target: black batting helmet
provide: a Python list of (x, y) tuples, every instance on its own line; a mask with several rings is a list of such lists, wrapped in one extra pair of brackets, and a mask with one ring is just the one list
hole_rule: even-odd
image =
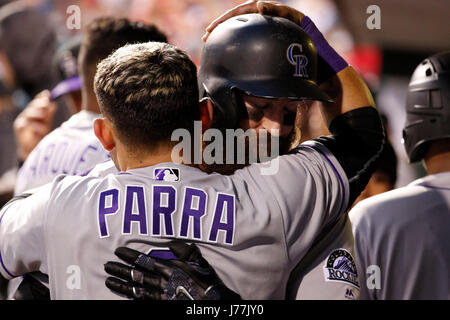
[(317, 52), (312, 40), (298, 25), (284, 18), (267, 16), (256, 14), (246, 14), (229, 19), (215, 28), (209, 36), (203, 48), (199, 72), (199, 81), (200, 97), (209, 97), (212, 101), (219, 121), (216, 125), (220, 127), (236, 127), (240, 116), (241, 108), (236, 95), (236, 89), (254, 96), (266, 98), (284, 98), (296, 100), (304, 99), (328, 101), (333, 102), (317, 85)]
[(408, 89), (406, 108), (407, 116), (403, 132), (403, 142), (410, 162), (417, 162), (425, 157), (430, 141), (446, 138), (450, 138), (450, 50), (431, 56), (420, 63), (415, 70), (411, 78)]

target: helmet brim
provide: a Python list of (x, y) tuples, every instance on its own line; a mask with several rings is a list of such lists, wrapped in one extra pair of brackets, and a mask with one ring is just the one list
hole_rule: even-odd
[(233, 87), (250, 95), (264, 98), (275, 99), (309, 100), (317, 100), (330, 103), (334, 102), (320, 87), (311, 80), (300, 79), (296, 81), (290, 81), (286, 83), (281, 83), (278, 81), (268, 80), (256, 81), (252, 80), (246, 81), (233, 82)]

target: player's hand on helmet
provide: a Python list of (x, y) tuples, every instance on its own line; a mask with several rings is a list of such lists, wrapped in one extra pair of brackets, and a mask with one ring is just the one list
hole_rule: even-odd
[(258, 1), (250, 0), (231, 9), (227, 11), (209, 24), (206, 29), (206, 33), (203, 35), (202, 40), (206, 41), (210, 33), (221, 23), (235, 16), (246, 14), (257, 13), (267, 15), (282, 17), (292, 21), (300, 26), (302, 20), (305, 15), (299, 11), (293, 8), (275, 1)]
[(173, 242), (168, 246), (179, 259), (163, 259), (151, 257), (138, 251), (124, 247), (117, 248), (115, 254), (129, 265), (110, 261), (105, 264), (105, 271), (114, 277), (108, 277), (105, 282), (106, 286), (115, 293), (137, 300), (239, 300), (240, 296), (226, 287), (209, 264), (202, 256), (197, 246), (193, 244), (189, 245), (181, 242)]
[(38, 94), (16, 118), (13, 125), (15, 137), (17, 145), (17, 152), (20, 160), (24, 162), (33, 149), (34, 149), (41, 139), (51, 131), (52, 127), (53, 118), (57, 108), (56, 102), (50, 102), (50, 92), (46, 90)]

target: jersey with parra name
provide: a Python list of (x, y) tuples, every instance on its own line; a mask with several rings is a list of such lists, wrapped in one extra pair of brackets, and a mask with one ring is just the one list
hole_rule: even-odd
[[(254, 164), (237, 171), (232, 175), (206, 174), (197, 168), (173, 163), (165, 163), (114, 174), (80, 177), (62, 175), (30, 197), (10, 203), (0, 213), (0, 271), (7, 279), (37, 270), (49, 274), (51, 299), (124, 299), (109, 290), (104, 284), (107, 275), (103, 269), (104, 262), (118, 259), (113, 252), (118, 246), (127, 246), (149, 254), (167, 255), (167, 243), (176, 238), (197, 243), (201, 251), (227, 286), (239, 293), (245, 299), (284, 299), (289, 273), (305, 254), (322, 228), (343, 214), (348, 204), (349, 184), (343, 169), (328, 149), (318, 142), (310, 141), (290, 153), (263, 164)], [(271, 174), (262, 174), (262, 168), (273, 165), (276, 160), (278, 164), (278, 172)]]
[(83, 110), (74, 115), (60, 126), (45, 137), (42, 140), (30, 154), (19, 171), (17, 178), (15, 189), (15, 195), (18, 195), (26, 191), (43, 185), (50, 182), (59, 174), (76, 175), (82, 175), (86, 173), (97, 164), (105, 161), (109, 159), (109, 153), (105, 151), (93, 132), (93, 120), (99, 117), (99, 114)]
[[(320, 245), (322, 250), (304, 270), (291, 279), (292, 283), (290, 285), (292, 292), (287, 292), (286, 299), (293, 300), (359, 300), (359, 280), (355, 264), (354, 241), (350, 221), (347, 215), (345, 221), (345, 225), (336, 232), (333, 230), (326, 238), (322, 240)], [(96, 166), (89, 174), (89, 176), (103, 176), (119, 173), (112, 161), (108, 161)], [(321, 244), (325, 242), (325, 247)]]

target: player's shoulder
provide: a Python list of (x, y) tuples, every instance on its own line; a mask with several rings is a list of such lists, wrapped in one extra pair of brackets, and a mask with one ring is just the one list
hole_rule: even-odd
[(93, 129), (93, 122), (95, 119), (100, 117), (100, 115), (86, 110), (82, 110), (77, 113), (73, 114), (71, 117), (61, 124), (60, 128), (64, 129), (65, 130), (81, 130), (92, 131)]
[[(343, 169), (341, 165), (337, 159), (334, 155), (327, 147), (327, 146), (317, 139), (313, 139), (304, 142), (297, 147), (298, 152), (302, 154), (308, 166), (313, 165), (318, 165), (322, 167), (324, 166), (331, 167), (335, 173), (337, 173), (341, 178), (346, 177)], [(321, 161), (317, 161), (318, 158)]]
[(84, 144), (88, 145), (92, 144), (96, 145), (100, 145), (100, 144), (93, 131), (93, 122), (98, 116), (97, 114), (83, 110), (75, 114), (74, 114), (42, 139), (38, 146), (45, 145), (71, 142), (83, 145)]
[(444, 191), (450, 191), (450, 186), (449, 188), (450, 180), (450, 172), (442, 172), (440, 173), (432, 174), (416, 180), (409, 184), (409, 186), (423, 186), (423, 187), (435, 190)]
[(68, 198), (80, 196), (87, 196), (103, 183), (106, 178), (105, 177), (87, 176), (68, 175), (64, 174), (60, 174), (55, 177), (50, 184), (51, 184), (51, 192), (54, 198)]
[(438, 206), (441, 201), (438, 195), (430, 189), (419, 185), (408, 185), (403, 187), (374, 196), (359, 202), (349, 213), (349, 215), (354, 233), (369, 233), (374, 231), (379, 232), (398, 232), (415, 222), (422, 216), (429, 214), (429, 208), (423, 204), (432, 202)]
[(54, 129), (44, 137), (41, 140), (32, 151), (30, 155), (31, 156), (32, 154), (39, 153), (42, 149), (58, 140), (62, 133), (61, 127), (58, 127)]
[(119, 173), (119, 171), (112, 160), (108, 160), (94, 166), (86, 175), (88, 177), (98, 177), (96, 178), (104, 177), (110, 174), (115, 174)]

